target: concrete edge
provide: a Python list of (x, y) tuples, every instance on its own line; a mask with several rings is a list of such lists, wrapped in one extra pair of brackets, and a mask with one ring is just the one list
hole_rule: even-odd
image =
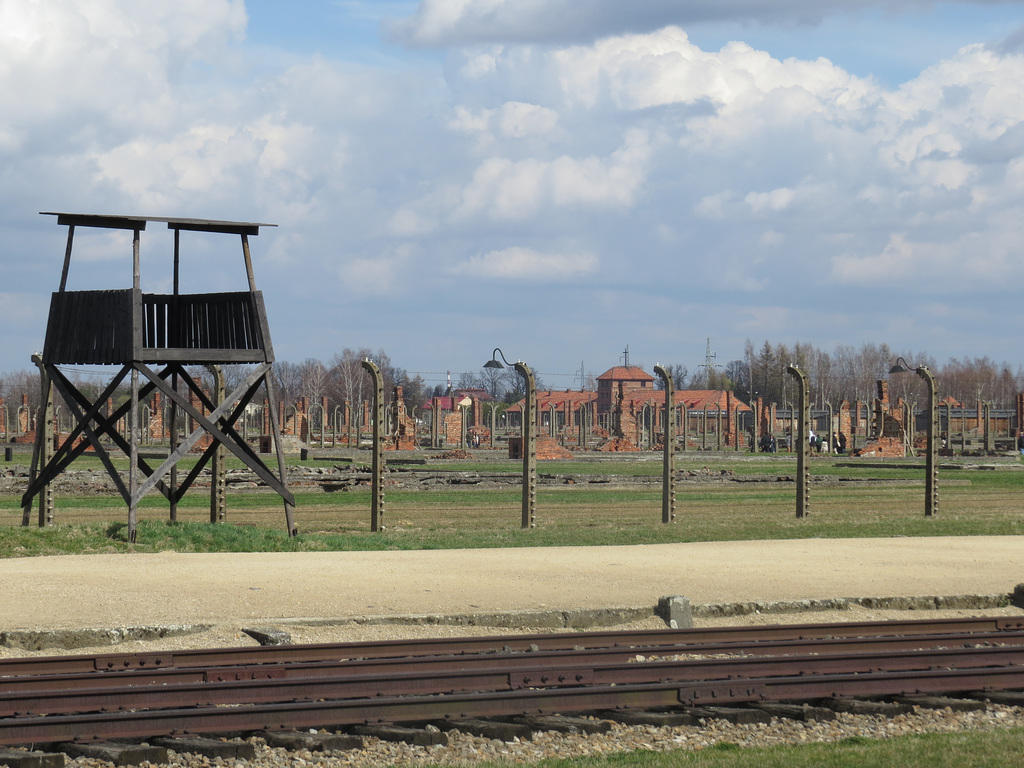
[(150, 641), (168, 637), (176, 637), (200, 633), (212, 629), (214, 624), (197, 624), (195, 625), (174, 625), (108, 628), (58, 629), (48, 630), (14, 630), (0, 632), (0, 647), (22, 650), (35, 651), (51, 648), (71, 649), (109, 645), (114, 646), (127, 641)]
[[(473, 614), (417, 614), (397, 616), (366, 616), (337, 619), (280, 618), (271, 623), (312, 626), (379, 625), (414, 625), (520, 627), (583, 629), (612, 626), (659, 616), (657, 606), (636, 606), (593, 609), (506, 612)], [(692, 612), (695, 617), (713, 618), (757, 614), (783, 614), (849, 610), (853, 605), (873, 609), (906, 610), (980, 609), (1006, 607), (1012, 604), (1011, 593), (928, 596), (814, 599), (786, 601), (693, 604)]]
[[(345, 626), (360, 625), (469, 626), (579, 630), (613, 626), (658, 617), (658, 606), (628, 606), (591, 609), (493, 612), (489, 613), (384, 615), (341, 618), (280, 618), (261, 621), (261, 626)], [(999, 608), (1014, 605), (1024, 606), (1024, 600), (1016, 600), (1017, 594), (996, 593), (943, 596), (904, 596), (694, 604), (692, 610), (693, 617), (716, 618), (757, 614), (786, 614), (849, 610), (853, 606), (882, 610), (914, 611)], [(17, 630), (0, 632), (0, 647), (34, 651), (50, 648), (72, 649), (108, 645), (114, 646), (126, 641), (145, 641), (200, 633), (212, 629), (214, 624), (138, 627), (36, 630)]]

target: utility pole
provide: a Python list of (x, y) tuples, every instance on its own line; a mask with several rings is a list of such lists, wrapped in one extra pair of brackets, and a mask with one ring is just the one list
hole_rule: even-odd
[(717, 358), (717, 354), (711, 351), (710, 338), (707, 338), (705, 363), (700, 366), (704, 368), (708, 388), (711, 388), (713, 377), (713, 372), (715, 368), (720, 368), (721, 366), (714, 363), (713, 361)]

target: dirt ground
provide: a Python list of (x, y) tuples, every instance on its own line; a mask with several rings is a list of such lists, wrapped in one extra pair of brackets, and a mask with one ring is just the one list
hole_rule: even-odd
[[(294, 642), (330, 642), (404, 636), (494, 634), (507, 631), (488, 627), (381, 624), (378, 620), (406, 616), (438, 615), (445, 616), (654, 606), (662, 595), (684, 595), (694, 604), (786, 601), (905, 596), (1006, 595), (1020, 582), (1024, 537), (997, 537), (861, 539), (699, 543), (620, 547), (373, 552), (218, 554), (171, 553), (0, 559), (0, 635), (15, 630), (193, 625), (209, 625), (205, 632), (143, 643), (124, 643), (119, 650), (226, 645), (254, 642), (240, 630), (247, 626), (276, 626), (291, 632)], [(903, 612), (856, 609), (786, 615), (768, 614), (696, 620), (697, 625), (887, 619)], [(1017, 607), (990, 610), (914, 611), (919, 618), (990, 613), (1024, 615)], [(22, 655), (17, 651), (0, 647), (0, 655)], [(653, 617), (638, 623), (665, 626)]]

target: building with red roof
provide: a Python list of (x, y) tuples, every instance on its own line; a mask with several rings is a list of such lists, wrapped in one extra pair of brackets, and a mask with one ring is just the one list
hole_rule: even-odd
[[(599, 438), (604, 450), (637, 450), (642, 447), (653, 447), (663, 432), (664, 390), (655, 389), (655, 378), (638, 366), (615, 366), (597, 377), (598, 390), (537, 391), (538, 432), (543, 435), (562, 437), (563, 443), (577, 445), (580, 433), (587, 439)], [(708, 447), (708, 433), (712, 434), (713, 447), (732, 448), (745, 445), (747, 439), (736, 427), (737, 413), (751, 413), (750, 406), (738, 400), (730, 390), (676, 390), (674, 398), (677, 414), (677, 428), (682, 426), (684, 412), (689, 432), (700, 435), (697, 447)], [(522, 400), (506, 409), (510, 425), (518, 425), (523, 405)]]

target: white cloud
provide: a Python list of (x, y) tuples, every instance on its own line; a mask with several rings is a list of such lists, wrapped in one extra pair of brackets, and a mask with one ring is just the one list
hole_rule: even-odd
[(457, 105), (454, 110), (455, 114), (454, 118), (448, 124), (454, 130), (469, 134), (489, 132), (495, 110), (485, 109), (474, 111), (462, 105)]
[[(23, 141), (31, 138), (32, 126), (59, 120), (72, 129), (83, 115), (103, 117), (122, 131), (141, 124), (164, 123), (173, 116), (173, 105), (168, 99), (168, 92), (190, 68), (204, 62), (225, 63), (227, 42), (240, 40), (247, 20), (242, 0), (187, 0), (173, 4), (140, 4), (124, 0), (103, 0), (32, 2), (5, 0), (0, 5), (0, 73), (5, 107), (2, 120), (6, 125), (21, 128)], [(67, 138), (74, 141), (74, 129)]]
[(1011, 232), (1004, 230), (993, 232), (963, 232), (948, 240), (925, 239), (923, 232), (918, 240), (903, 233), (894, 233), (881, 250), (861, 256), (844, 254), (832, 258), (832, 278), (851, 285), (878, 285), (879, 280), (896, 281), (905, 286), (907, 292), (921, 294), (926, 305), (936, 292), (946, 292), (955, 297), (959, 291), (967, 296), (975, 290), (991, 289), (993, 280), (1014, 284), (1024, 277), (1024, 266), (1019, 257), (1019, 238)]
[(449, 123), (450, 128), (459, 132), (478, 136), (486, 140), (485, 146), (496, 138), (515, 139), (534, 137), (549, 137), (557, 128), (559, 116), (555, 111), (538, 105), (513, 101), (507, 102), (497, 109), (489, 109), (485, 108), (474, 110), (462, 105), (457, 105), (454, 110), (454, 116)]
[(476, 53), (470, 56), (460, 69), (460, 74), (464, 77), (471, 79), (483, 77), (494, 72), (497, 64), (497, 57), (501, 51), (501, 47), (497, 46), (490, 50)]
[(531, 217), (551, 206), (559, 207), (578, 206), (605, 208), (627, 208), (633, 204), (642, 187), (651, 150), (647, 137), (642, 131), (630, 131), (619, 148), (606, 158), (592, 156), (579, 159), (563, 155), (551, 161), (534, 158), (516, 161), (501, 157), (489, 158), (478, 166), (471, 181), (464, 189), (456, 217), (463, 218), (483, 213), (495, 219), (519, 220)]
[(499, 130), (504, 137), (521, 138), (534, 135), (545, 135), (554, 130), (558, 122), (558, 115), (555, 111), (536, 105), (520, 102), (506, 102), (502, 107), (499, 117)]
[(780, 188), (764, 193), (750, 192), (743, 198), (755, 214), (769, 212), (774, 213), (787, 209), (794, 200), (795, 194), (792, 189)]
[(701, 217), (712, 219), (723, 219), (726, 215), (726, 207), (735, 197), (734, 193), (730, 191), (725, 191), (708, 195), (701, 199), (694, 208), (694, 212)]
[(591, 253), (544, 253), (527, 247), (512, 247), (501, 250), (488, 252), (472, 257), (453, 269), (455, 275), (467, 275), (473, 277), (503, 279), (548, 281), (561, 282), (595, 273), (598, 267), (598, 259)]

